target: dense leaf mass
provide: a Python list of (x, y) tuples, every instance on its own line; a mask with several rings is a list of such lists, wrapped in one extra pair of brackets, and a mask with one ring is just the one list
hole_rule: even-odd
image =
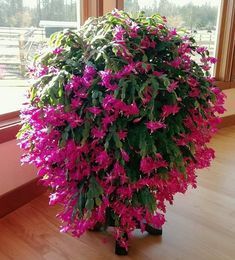
[[(35, 164), (39, 169), (38, 173), (44, 185), (51, 187), (50, 204), (59, 203), (63, 205), (63, 211), (57, 215), (63, 223), (61, 230), (79, 236), (99, 222), (106, 226), (113, 222), (115, 238), (123, 245), (128, 246), (124, 233), (130, 234), (138, 225), (144, 231), (146, 222), (157, 228), (161, 227), (165, 221), (166, 201), (172, 203), (174, 194), (178, 192), (185, 193), (189, 185), (196, 188), (196, 177), (195, 170), (208, 167), (215, 152), (206, 145), (215, 131), (219, 121), (218, 114), (223, 112), (224, 94), (215, 86), (209, 72), (211, 64), (216, 62), (215, 58), (210, 57), (207, 48), (197, 46), (193, 38), (186, 34), (167, 27), (165, 18), (158, 15), (147, 17), (142, 13), (136, 18), (132, 18), (126, 12), (116, 10), (102, 17), (89, 19), (78, 32), (66, 31), (52, 35), (49, 47), (36, 56), (34, 65), (30, 70), (32, 81), (28, 96), (29, 103), (21, 112), (23, 125), (19, 135), (21, 146), (26, 152), (23, 158), (24, 162)], [(194, 55), (200, 55), (200, 62), (194, 62)]]

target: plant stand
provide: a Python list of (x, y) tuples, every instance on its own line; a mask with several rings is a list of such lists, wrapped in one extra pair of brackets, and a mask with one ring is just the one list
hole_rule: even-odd
[[(145, 227), (145, 231), (147, 231), (150, 235), (157, 236), (161, 236), (162, 234), (162, 229), (157, 229), (148, 224), (146, 224)], [(115, 254), (118, 255), (128, 255), (128, 249), (125, 248), (120, 245), (119, 241), (116, 240), (115, 245)], [(90, 231), (92, 231), (97, 232), (101, 230), (103, 226), (101, 223), (97, 223), (92, 230), (91, 228)], [(123, 235), (124, 238), (128, 240), (128, 236), (125, 232)], [(109, 225), (110, 227), (114, 227), (113, 223), (110, 223)], [(138, 228), (140, 228), (140, 225), (138, 225)]]

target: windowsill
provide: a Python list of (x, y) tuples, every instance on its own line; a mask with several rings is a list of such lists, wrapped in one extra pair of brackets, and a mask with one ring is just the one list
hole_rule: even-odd
[(22, 79), (23, 80), (18, 79), (20, 80), (0, 80), (0, 117), (5, 114), (12, 112), (17, 111), (21, 108), (21, 104), (25, 101), (25, 94), (28, 87), (26, 86), (28, 85), (27, 81)]
[(0, 138), (0, 144), (14, 139), (16, 138), (16, 135), (20, 128), (20, 124), (19, 111), (22, 105), (25, 100), (25, 95), (27, 87), (27, 81), (22, 79), (17, 80), (5, 80), (1, 79), (0, 82)]
[(0, 121), (0, 144), (14, 139), (16, 138), (16, 135), (20, 129), (20, 125), (21, 125), (19, 117), (14, 117), (14, 118), (3, 120)]

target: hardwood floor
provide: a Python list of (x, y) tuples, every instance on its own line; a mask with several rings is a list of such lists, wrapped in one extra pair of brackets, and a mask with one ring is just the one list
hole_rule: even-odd
[(58, 223), (55, 217), (58, 208), (48, 206), (48, 200), (46, 194), (42, 195), (31, 202), (8, 215), (0, 220), (0, 260), (6, 260), (10, 259), (19, 260), (38, 260), (42, 259), (51, 260), (107, 260), (111, 259), (158, 260), (235, 260), (235, 254), (235, 134), (235, 126), (221, 129), (217, 135), (212, 141), (212, 145), (216, 150), (217, 157), (209, 170), (205, 170), (198, 172), (198, 190), (189, 190), (186, 196), (182, 195), (176, 196), (174, 206), (168, 206), (167, 218), (167, 222), (164, 228), (162, 237), (153, 237), (136, 231), (131, 240), (131, 245), (128, 257), (119, 257), (114, 255), (114, 241), (110, 233), (106, 234), (92, 232), (88, 232), (78, 240), (66, 234), (60, 234), (58, 230)]

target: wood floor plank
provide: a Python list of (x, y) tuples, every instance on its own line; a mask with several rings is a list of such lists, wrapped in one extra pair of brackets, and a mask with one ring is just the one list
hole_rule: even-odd
[[(167, 222), (164, 228), (162, 237), (153, 237), (139, 231), (135, 231), (131, 240), (129, 255), (121, 258), (127, 260), (131, 259), (140, 260), (235, 260), (235, 254), (235, 134), (235, 127), (222, 128), (210, 144), (216, 149), (217, 157), (210, 169), (198, 171), (198, 189), (194, 190), (190, 189), (185, 195), (179, 194), (175, 197), (174, 206), (168, 206), (167, 217)], [(78, 240), (69, 235), (59, 233), (58, 228), (60, 224), (55, 217), (60, 207), (48, 207), (48, 194), (44, 194), (0, 220), (0, 260), (115, 260), (120, 258), (114, 255), (114, 240), (110, 231), (105, 233), (88, 232)]]

